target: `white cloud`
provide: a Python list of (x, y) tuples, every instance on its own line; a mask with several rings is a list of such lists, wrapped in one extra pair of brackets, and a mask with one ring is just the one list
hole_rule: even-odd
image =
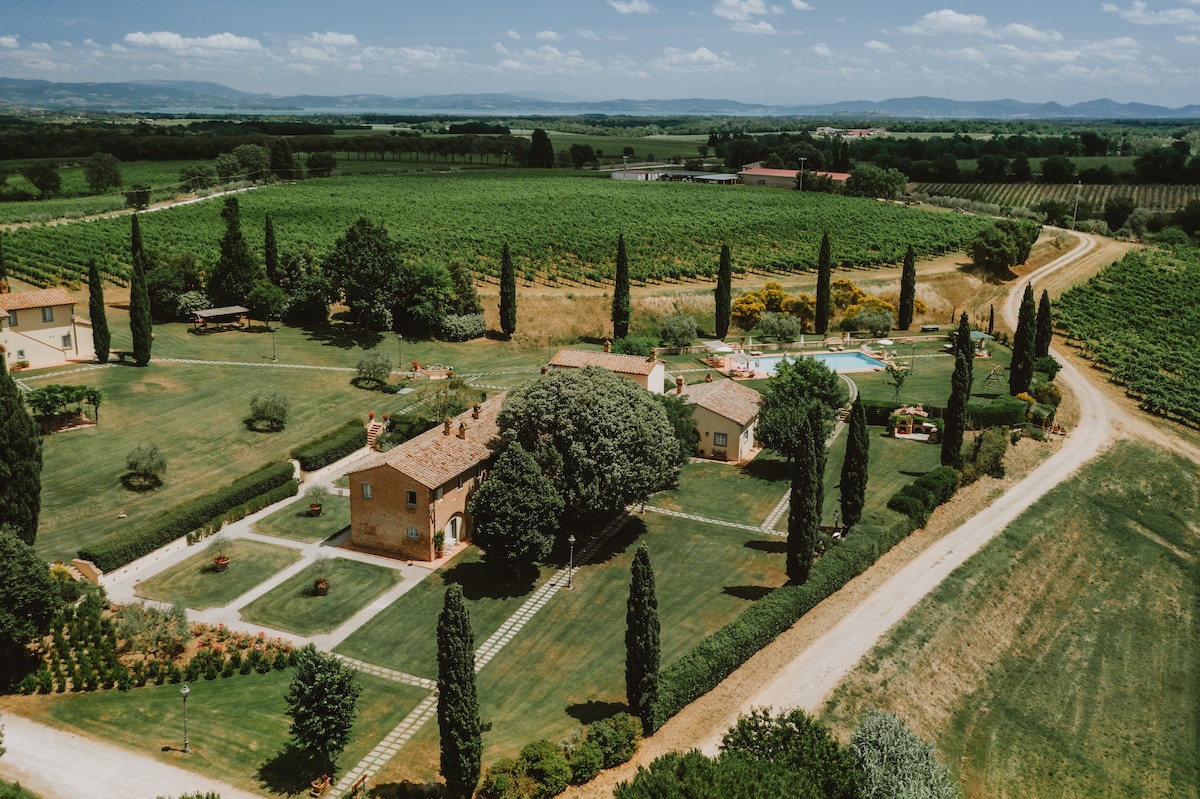
[(885, 43), (875, 40), (871, 40), (865, 43), (866, 48), (873, 51), (883, 53), (889, 53), (894, 52), (892, 47)]
[(1013, 36), (1041, 43), (1059, 42), (1063, 40), (1062, 34), (1053, 30), (1042, 30), (1020, 23), (1014, 23), (1003, 28), (1004, 32)]
[(608, 4), (619, 13), (624, 14), (648, 14), (653, 12), (656, 8), (644, 0), (608, 0)]
[(29, 49), (40, 52), (52, 52), (53, 48), (50, 44), (43, 42), (36, 42), (29, 45)]
[(591, 41), (602, 41), (601, 37), (591, 30), (587, 29), (577, 29), (572, 32), (581, 38)]
[(791, 0), (792, 7), (796, 10), (806, 11), (813, 10), (812, 6), (803, 0)]
[(772, 34), (776, 33), (775, 28), (768, 22), (764, 20), (754, 22), (739, 22), (734, 24), (733, 29), (735, 32), (757, 34)]
[(718, 55), (705, 47), (702, 46), (690, 52), (674, 48), (665, 48), (663, 56), (654, 62), (659, 69), (669, 72), (702, 72), (732, 70), (737, 68), (734, 63)]
[(825, 58), (833, 58), (833, 52), (825, 43), (820, 43), (811, 47), (810, 50), (814, 55)]
[(964, 34), (985, 33), (989, 24), (984, 16), (963, 14), (947, 9), (943, 10), (927, 13), (911, 26), (902, 27), (900, 30), (905, 33), (920, 35)]
[(156, 32), (146, 33), (138, 31), (126, 35), (123, 40), (128, 44), (148, 48), (152, 48), (195, 55), (203, 55), (213, 52), (248, 52), (259, 51), (263, 49), (258, 40), (226, 33), (197, 38), (185, 37), (173, 32)]
[(563, 37), (555, 31), (545, 30), (546, 31), (541, 31), (535, 34), (535, 39), (546, 41), (557, 41), (562, 39)]
[(520, 40), (523, 38), (519, 32), (510, 29), (505, 34), (511, 39), (516, 40)]
[(314, 45), (338, 47), (345, 46), (355, 46), (359, 44), (357, 37), (352, 34), (343, 34), (328, 31), (324, 33), (313, 33), (301, 40), (302, 42)]
[(757, 15), (764, 15), (769, 13), (764, 0), (720, 0), (713, 8), (713, 13), (717, 16), (737, 22), (747, 22)]
[(19, 37), (14, 35), (4, 35), (0, 37), (0, 47), (8, 49), (16, 49), (19, 45)]
[(1124, 20), (1132, 24), (1147, 25), (1181, 25), (1189, 27), (1200, 25), (1200, 12), (1185, 8), (1175, 8), (1162, 11), (1148, 11), (1147, 3), (1140, 0), (1133, 0), (1130, 7), (1126, 9), (1111, 3), (1104, 3), (1101, 7), (1103, 11), (1117, 14)]
[(1186, 36), (1180, 36), (1176, 37), (1176, 41), (1182, 44), (1189, 45), (1200, 45), (1200, 36), (1192, 35), (1188, 35)]
[(562, 51), (551, 45), (544, 45), (536, 49), (528, 48), (521, 51), (512, 53), (506, 58), (500, 61), (496, 68), (503, 71), (527, 72), (562, 75), (572, 75), (592, 71), (596, 68), (595, 64), (585, 59), (578, 50)]

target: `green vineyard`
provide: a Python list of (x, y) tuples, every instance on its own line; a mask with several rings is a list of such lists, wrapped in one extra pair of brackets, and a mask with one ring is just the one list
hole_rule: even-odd
[(1078, 189), (1080, 201), (1101, 209), (1109, 199), (1116, 197), (1131, 197), (1137, 207), (1163, 211), (1173, 211), (1184, 207), (1189, 200), (1200, 199), (1200, 185), (1148, 185), (1074, 184), (1002, 183), (910, 183), (911, 192), (934, 196), (952, 197), (998, 205), (1002, 207), (1032, 207), (1043, 200), (1057, 200), (1073, 203)]
[[(469, 264), (481, 278), (498, 276), (501, 245), (508, 243), (522, 278), (553, 285), (595, 285), (612, 279), (617, 234), (625, 234), (633, 279), (644, 282), (708, 279), (715, 275), (721, 244), (731, 245), (737, 270), (783, 274), (815, 268), (822, 233), (830, 232), (835, 260), (848, 267), (870, 268), (899, 263), (908, 244), (922, 257), (958, 249), (990, 220), (862, 199), (745, 187), (711, 186), (693, 183), (640, 183), (519, 173), (337, 178), (269, 186), (238, 194), (242, 225), (250, 244), (261, 252), (265, 214), (271, 214), (280, 250), (300, 250), (321, 258), (356, 219), (363, 216), (385, 225), (408, 261)], [(129, 218), (124, 216), (70, 224), (16, 229), (6, 236), (5, 255), (11, 272), (41, 286), (82, 279), (89, 258), (96, 258), (107, 277), (121, 284), (129, 277)], [(220, 198), (144, 214), (140, 224), (148, 251), (160, 253), (191, 251), (202, 265), (214, 263), (223, 229)]]

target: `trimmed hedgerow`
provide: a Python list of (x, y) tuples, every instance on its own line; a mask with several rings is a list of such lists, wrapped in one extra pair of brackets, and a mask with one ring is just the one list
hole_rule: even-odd
[(958, 488), (960, 476), (954, 469), (943, 466), (928, 472), (913, 482), (902, 487), (888, 500), (888, 508), (911, 519), (916, 526), (923, 526), (934, 509), (949, 500)]
[(347, 456), (367, 445), (367, 432), (365, 427), (360, 421), (352, 420), (341, 427), (313, 441), (294, 449), (291, 454), (299, 463), (302, 470), (307, 472), (316, 470)]
[(455, 342), (464, 341), (482, 337), (487, 332), (484, 314), (467, 314), (465, 315), (448, 315), (443, 318), (440, 324), (440, 336), (443, 340)]
[(255, 498), (293, 482), (294, 471), (291, 463), (270, 464), (211, 494), (193, 499), (151, 520), (141, 527), (119, 532), (79, 551), (78, 556), (93, 563), (104, 572), (112, 571), (156, 550)]
[(652, 725), (655, 730), (693, 701), (711, 690), (742, 664), (819, 603), (866, 569), (884, 553), (915, 529), (910, 517), (888, 511), (879, 511), (860, 521), (851, 535), (830, 550), (814, 563), (807, 582), (801, 585), (788, 584), (778, 588), (753, 604), (719, 630), (700, 641), (696, 647), (660, 673), (658, 698), (652, 709)]

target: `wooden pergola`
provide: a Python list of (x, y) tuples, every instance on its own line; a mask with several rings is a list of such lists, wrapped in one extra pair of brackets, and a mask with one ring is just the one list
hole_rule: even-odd
[(241, 329), (244, 325), (243, 321), (250, 313), (249, 309), (241, 306), (227, 306), (196, 311), (193, 315), (194, 332), (200, 333), (209, 332), (208, 328), (209, 324), (215, 325), (217, 330)]

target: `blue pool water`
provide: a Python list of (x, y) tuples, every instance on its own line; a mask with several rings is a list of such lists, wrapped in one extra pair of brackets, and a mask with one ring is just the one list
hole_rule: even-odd
[[(883, 362), (859, 352), (836, 352), (818, 353), (803, 356), (819, 360), (832, 370), (839, 373), (874, 370), (883, 368)], [(772, 355), (774, 356), (747, 357), (746, 362), (749, 367), (773, 375), (779, 362), (786, 358), (793, 358), (797, 356)]]

